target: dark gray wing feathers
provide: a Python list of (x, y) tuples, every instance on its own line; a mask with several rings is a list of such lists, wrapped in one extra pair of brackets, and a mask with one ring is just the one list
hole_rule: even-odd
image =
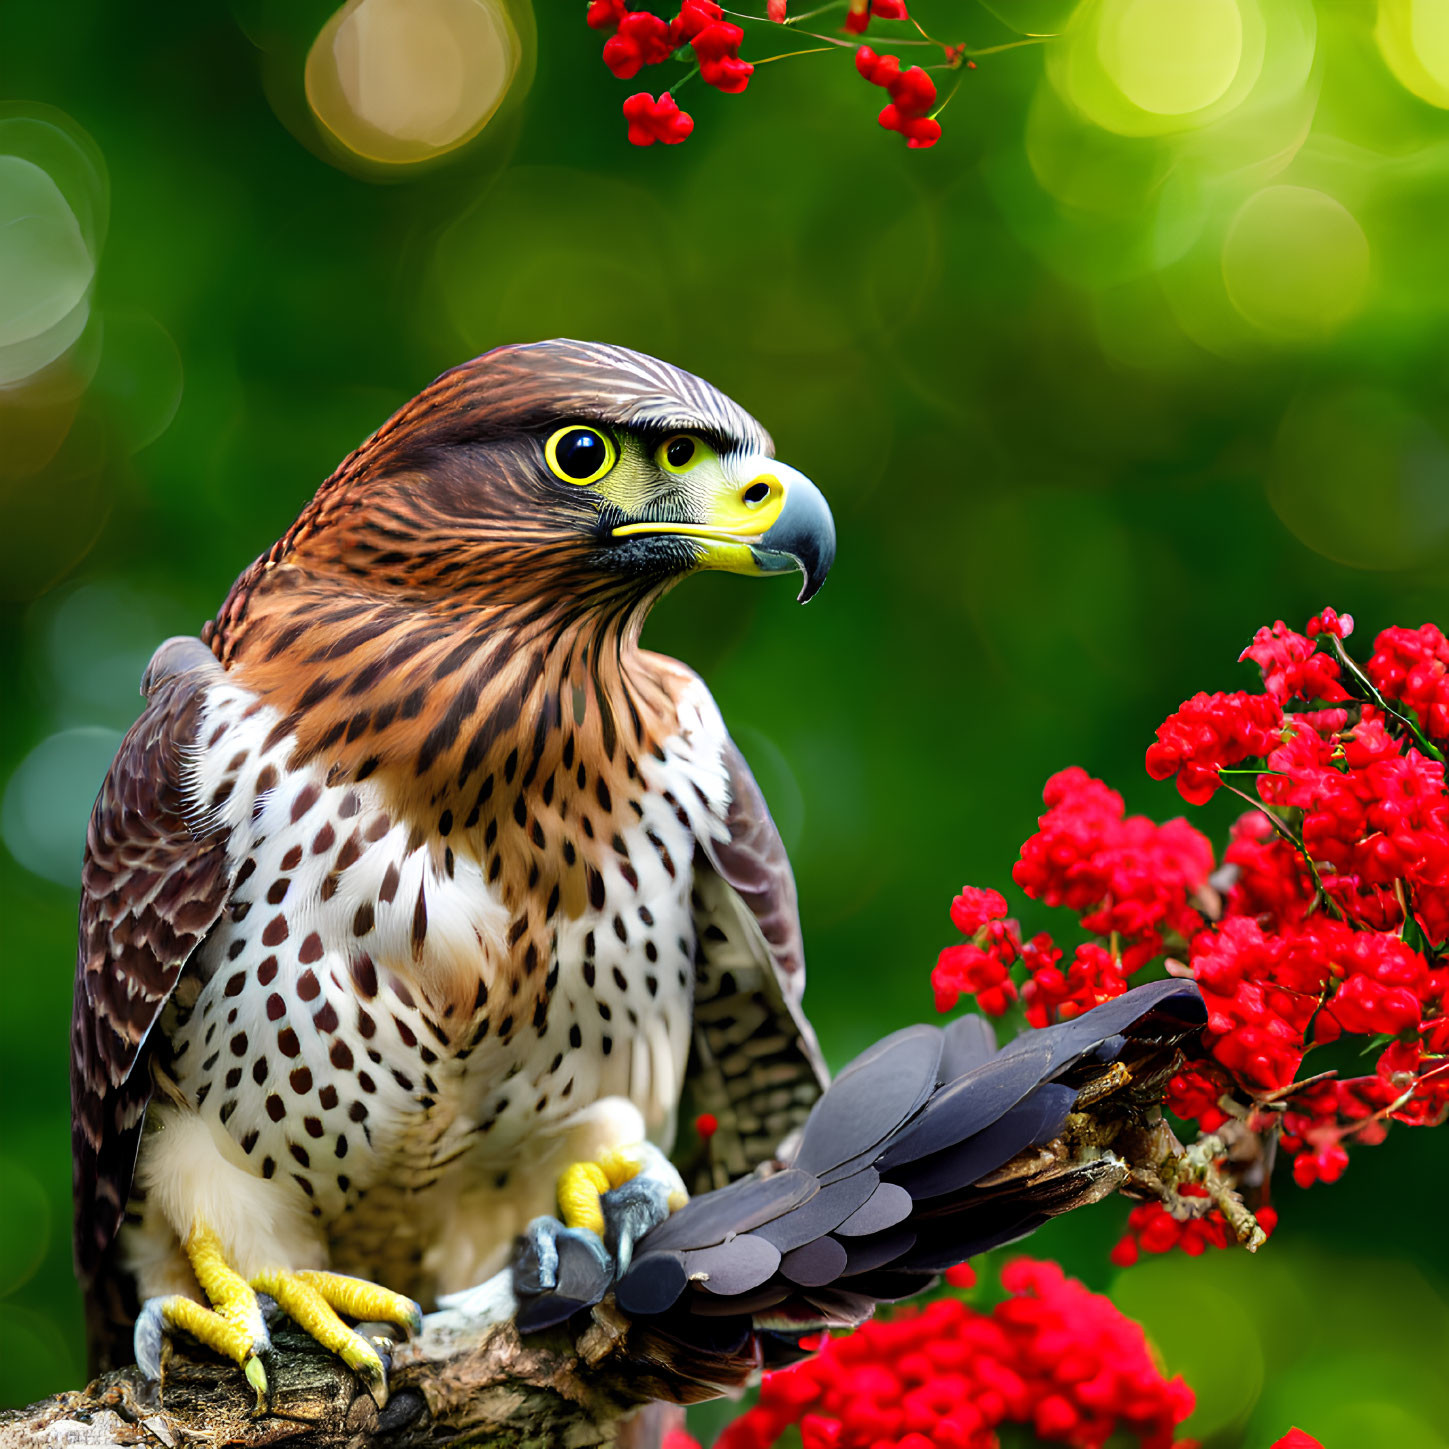
[[(630, 1269), (613, 1285), (618, 1306), (632, 1317), (646, 1358), (671, 1365), (681, 1394), (738, 1385), (753, 1371), (802, 1358), (798, 1337), (827, 1326), (854, 1326), (882, 1303), (910, 1296), (930, 1286), (936, 1272), (1028, 1234), (1051, 1217), (1104, 1196), (1120, 1185), (1128, 1168), (1121, 1157), (1091, 1145), (1078, 1149), (1068, 1123), (1082, 1089), (1125, 1067), (1133, 1085), (1086, 1108), (1098, 1125), (1131, 1124), (1161, 1099), (1162, 1086), (1178, 1061), (1177, 1044), (1201, 1029), (1207, 1017), (1195, 984), (1173, 979), (1141, 987), (1072, 1021), (1026, 1034), (987, 1055), (982, 1027), (913, 1026), (884, 1039), (845, 1067), (815, 1108), (787, 1167), (763, 1171), (691, 1201), (638, 1243)], [(527, 1316), (537, 1326), (553, 1320), (536, 1299)], [(590, 1302), (600, 1299), (611, 1285), (596, 1280)]]

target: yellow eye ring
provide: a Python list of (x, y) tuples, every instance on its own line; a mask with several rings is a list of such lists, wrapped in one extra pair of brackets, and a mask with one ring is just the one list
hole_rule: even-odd
[(609, 436), (595, 428), (571, 424), (554, 432), (545, 443), (545, 459), (551, 472), (562, 481), (579, 486), (588, 486), (598, 481), (611, 471), (618, 459), (617, 447)]
[(656, 460), (663, 470), (676, 476), (687, 473), (707, 458), (713, 455), (713, 451), (700, 439), (688, 434), (678, 434), (666, 439), (657, 449)]

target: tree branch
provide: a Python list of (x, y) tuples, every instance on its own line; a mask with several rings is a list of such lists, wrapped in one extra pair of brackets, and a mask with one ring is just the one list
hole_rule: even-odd
[(132, 1367), (104, 1375), (80, 1392), (65, 1392), (24, 1409), (0, 1413), (0, 1448), (111, 1449), (143, 1445), (180, 1449), (193, 1444), (252, 1446), (284, 1444), (291, 1449), (358, 1449), (364, 1445), (396, 1449), (483, 1442), (505, 1449), (582, 1448), (611, 1445), (634, 1449), (658, 1442), (665, 1428), (682, 1422), (682, 1410), (658, 1403), (638, 1412), (666, 1388), (626, 1352), (631, 1326), (607, 1299), (593, 1310), (588, 1325), (576, 1339), (565, 1328), (521, 1339), (511, 1322), (494, 1314), (445, 1310), (427, 1316), (418, 1339), (398, 1346), (392, 1357), (389, 1400), (381, 1410), (343, 1364), (283, 1321), (272, 1331), (276, 1351), (267, 1365), (273, 1383), (270, 1410), (258, 1414), (250, 1388), (235, 1365), (176, 1353), (168, 1362), (161, 1391)]

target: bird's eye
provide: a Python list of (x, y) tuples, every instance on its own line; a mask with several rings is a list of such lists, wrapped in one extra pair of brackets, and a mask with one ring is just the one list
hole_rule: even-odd
[(687, 472), (709, 455), (709, 448), (699, 440), (691, 436), (680, 434), (667, 439), (660, 447), (657, 454), (658, 461), (665, 471), (677, 474)]
[(612, 469), (617, 460), (617, 449), (612, 440), (596, 429), (572, 425), (557, 431), (548, 439), (545, 448), (545, 457), (551, 471), (560, 479), (581, 486), (587, 486), (599, 480)]

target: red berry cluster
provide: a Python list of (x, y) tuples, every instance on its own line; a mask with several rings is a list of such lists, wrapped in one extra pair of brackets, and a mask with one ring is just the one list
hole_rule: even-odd
[(1427, 624), (1418, 629), (1390, 628), (1380, 633), (1366, 671), (1375, 686), (1384, 696), (1409, 708), (1417, 715), (1425, 732), (1435, 740), (1449, 739), (1449, 643), (1437, 625)]
[[(861, 34), (865, 32), (872, 18), (884, 20), (904, 20), (909, 18), (904, 0), (849, 0), (848, 12), (845, 21), (845, 29), (852, 34)], [(784, 8), (783, 3), (781, 7), (782, 19)]]
[[(1126, 990), (1132, 975), (1158, 960), (1198, 981), (1209, 1014), (1200, 1055), (1173, 1077), (1166, 1101), (1175, 1114), (1209, 1134), (1231, 1129), (1283, 1145), (1299, 1186), (1337, 1180), (1348, 1162), (1348, 1145), (1380, 1142), (1392, 1121), (1431, 1126), (1449, 1118), (1449, 797), (1442, 746), (1449, 744), (1449, 642), (1437, 627), (1385, 629), (1363, 667), (1345, 649), (1354, 621), (1327, 609), (1299, 633), (1280, 622), (1259, 631), (1241, 657), (1259, 667), (1262, 690), (1194, 695), (1161, 725), (1145, 762), (1154, 779), (1174, 778), (1182, 797), (1197, 805), (1228, 788), (1254, 806), (1232, 828), (1219, 875), (1208, 840), (1180, 818), (1160, 826), (1125, 814), (1121, 797), (1077, 768), (1049, 780), (1039, 830), (1023, 846), (1013, 879), (1033, 899), (1069, 908), (1096, 939), (1077, 947), (1068, 966), (1048, 935), (1023, 941), (1001, 895), (967, 890), (953, 903), (952, 919), (970, 940), (944, 949), (932, 974), (938, 1008), (971, 994), (987, 1014), (1001, 1015), (1020, 997), (1033, 1027), (1070, 1017)], [(1218, 1207), (1197, 1208), (1184, 1186), (1166, 1210), (1159, 1202), (1136, 1210), (1119, 1258), (1175, 1246), (1194, 1252), (1233, 1238)], [(1305, 1075), (1306, 1057), (1345, 1038), (1361, 1038), (1374, 1070), (1363, 1076)]]
[[(1075, 766), (1050, 778), (1043, 793), (1048, 812), (1039, 819), (1039, 831), (1024, 844), (1012, 877), (1031, 898), (1076, 911), (1087, 929), (1110, 942), (1078, 945), (1069, 966), (1062, 968), (1063, 954), (1045, 933), (1023, 942), (1015, 922), (1006, 920), (1006, 901), (995, 892), (964, 892), (952, 906), (953, 922), (973, 940), (943, 949), (932, 977), (938, 1009), (950, 1010), (962, 994), (974, 995), (984, 1013), (1001, 1016), (1018, 997), (1010, 968), (1019, 961), (1025, 969), (1024, 996), (1028, 1020), (1033, 1027), (1068, 1019), (1124, 992), (1129, 975), (1162, 953), (1168, 942), (1183, 943), (1204, 925), (1204, 918), (1192, 905), (1193, 894), (1204, 887), (1214, 864), (1208, 840), (1180, 819), (1159, 826), (1142, 816), (1126, 816), (1122, 797)], [(968, 910), (967, 900), (985, 902)]]
[(1172, 1449), (1177, 1428), (1193, 1410), (1194, 1394), (1180, 1378), (1164, 1379), (1140, 1327), (1052, 1263), (1019, 1258), (1005, 1267), (1000, 1278), (1008, 1296), (987, 1313), (952, 1297), (863, 1326), (847, 1337), (828, 1341), (817, 1358), (765, 1377), (758, 1404), (724, 1430), (714, 1449), (766, 1449), (794, 1424), (805, 1449), (996, 1449), (999, 1428), (1023, 1424), (1040, 1440), (1097, 1449), (1115, 1436), (1149, 1449)]
[(884, 88), (890, 96), (890, 101), (879, 114), (879, 125), (903, 135), (911, 149), (927, 148), (935, 144), (941, 133), (941, 125), (928, 114), (937, 102), (936, 85), (921, 67), (915, 65), (902, 72), (898, 58), (892, 55), (880, 56), (868, 46), (862, 45), (856, 53), (856, 69), (871, 84)]
[[(631, 0), (587, 0), (586, 24), (609, 35), (603, 47), (603, 62), (619, 79), (633, 79), (641, 70), (674, 60), (693, 64), (694, 69), (670, 90), (656, 96), (644, 90), (628, 97), (623, 106), (630, 142), (636, 145), (677, 144), (692, 133), (694, 120), (679, 108), (672, 92), (696, 73), (707, 84), (729, 95), (745, 91), (756, 66), (739, 55), (746, 31), (728, 19), (716, 0), (684, 0), (671, 20), (644, 8), (631, 8)], [(937, 102), (937, 85), (920, 65), (903, 70), (896, 56), (879, 56), (866, 45), (856, 51), (856, 67), (864, 78), (888, 91), (889, 101), (879, 114), (881, 127), (900, 133), (914, 150), (932, 146), (941, 134), (941, 126), (931, 113)], [(842, 27), (848, 36), (863, 34), (872, 20), (910, 21), (904, 0), (849, 0)], [(975, 69), (963, 46), (930, 41), (923, 34), (914, 44), (940, 46), (943, 70)], [(764, 21), (779, 29), (792, 28), (785, 0), (768, 0)], [(850, 41), (819, 35), (833, 46), (850, 48)]]
[[(1190, 1256), (1199, 1256), (1209, 1248), (1225, 1249), (1235, 1242), (1235, 1234), (1219, 1208), (1210, 1206), (1208, 1191), (1199, 1184), (1185, 1183), (1178, 1189), (1179, 1196), (1188, 1200), (1190, 1209), (1194, 1199), (1203, 1206), (1201, 1216), (1176, 1217), (1162, 1202), (1146, 1202), (1132, 1209), (1124, 1235), (1111, 1252), (1111, 1261), (1118, 1266), (1127, 1267), (1137, 1262), (1141, 1253), (1160, 1254), (1179, 1249)], [(1276, 1210), (1264, 1206), (1255, 1215), (1266, 1236), (1270, 1236), (1277, 1223)]]

